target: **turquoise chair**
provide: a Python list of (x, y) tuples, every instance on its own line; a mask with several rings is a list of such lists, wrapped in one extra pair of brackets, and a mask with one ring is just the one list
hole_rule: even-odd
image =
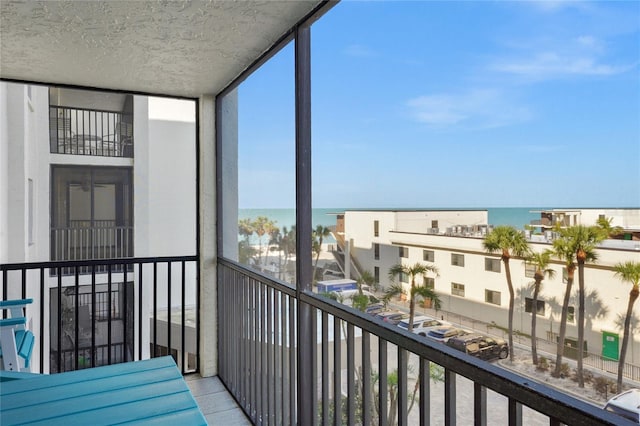
[(35, 338), (32, 332), (27, 329), (26, 309), (26, 305), (32, 303), (33, 299), (20, 299), (14, 300), (0, 301), (0, 311), (9, 310), (8, 318), (4, 319), (0, 319), (0, 370), (21, 372), (25, 371), (28, 372), (30, 367), (30, 360), (35, 342)]

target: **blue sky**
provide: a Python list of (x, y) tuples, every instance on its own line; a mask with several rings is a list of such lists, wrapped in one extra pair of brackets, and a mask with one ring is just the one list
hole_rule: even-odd
[[(312, 26), (313, 207), (640, 207), (640, 2), (581, 2), (557, 1), (535, 2), (359, 2), (343, 1)], [(288, 46), (243, 84), (239, 92), (240, 111), (240, 207), (290, 207), (294, 206), (293, 46)]]

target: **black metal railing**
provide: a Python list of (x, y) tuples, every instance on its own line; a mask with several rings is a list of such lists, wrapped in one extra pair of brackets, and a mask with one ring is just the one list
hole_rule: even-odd
[(109, 111), (50, 105), (49, 117), (51, 153), (115, 157), (133, 157), (133, 116), (116, 111)]
[[(133, 236), (133, 226), (116, 226), (112, 224), (93, 224), (93, 226), (80, 226), (76, 222), (69, 227), (55, 227), (51, 229), (51, 261), (69, 261), (126, 258), (132, 257), (134, 253)], [(97, 265), (97, 272), (102, 273), (107, 272), (106, 265)], [(67, 275), (74, 272), (68, 268), (62, 268), (62, 274)], [(79, 271), (83, 274), (91, 273), (90, 268), (86, 267)], [(122, 264), (114, 266), (118, 269)], [(50, 272), (55, 275), (55, 269)]]
[[(314, 421), (318, 424), (422, 424), (477, 424), (622, 425), (625, 420), (592, 405), (495, 365), (466, 355), (444, 345), (423, 341), (417, 336), (311, 292), (303, 292), (298, 300), (295, 290), (284, 283), (265, 277), (234, 262), (218, 258), (219, 353), (220, 377), (239, 404), (255, 424), (294, 424), (302, 416), (297, 411), (297, 380), (310, 371), (313, 378), (308, 386), (299, 391), (311, 394), (312, 406), (302, 408), (318, 414)], [(300, 324), (296, 312), (300, 302), (312, 307), (311, 330), (300, 330), (304, 338), (298, 342), (296, 328)], [(298, 364), (296, 357), (306, 343), (313, 345), (310, 358)]]
[[(1, 300), (31, 298), (35, 301), (27, 309), (28, 319), (36, 336), (36, 342), (32, 356), (31, 372), (52, 373), (143, 359), (172, 353), (183, 373), (198, 371), (199, 348), (192, 337), (199, 334), (200, 327), (197, 301), (199, 289), (198, 270), (199, 261), (196, 256), (150, 258), (124, 258), (104, 260), (0, 264)], [(62, 270), (72, 271), (66, 276)]]

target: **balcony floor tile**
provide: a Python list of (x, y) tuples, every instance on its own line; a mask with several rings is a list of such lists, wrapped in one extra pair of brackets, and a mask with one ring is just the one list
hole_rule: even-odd
[(231, 426), (242, 425), (252, 425), (251, 421), (246, 417), (244, 413), (231, 396), (218, 377), (211, 377), (203, 378), (198, 375), (186, 375), (185, 379), (201, 411), (210, 425), (227, 425)]

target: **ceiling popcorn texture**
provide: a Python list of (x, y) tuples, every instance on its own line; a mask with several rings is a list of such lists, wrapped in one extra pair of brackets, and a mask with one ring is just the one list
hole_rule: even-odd
[(216, 94), (280, 38), (285, 32), (316, 7), (321, 1), (28, 1), (22, 2), (1, 0), (0, 5), (0, 74), (1, 78), (189, 97), (197, 97), (203, 94)]

